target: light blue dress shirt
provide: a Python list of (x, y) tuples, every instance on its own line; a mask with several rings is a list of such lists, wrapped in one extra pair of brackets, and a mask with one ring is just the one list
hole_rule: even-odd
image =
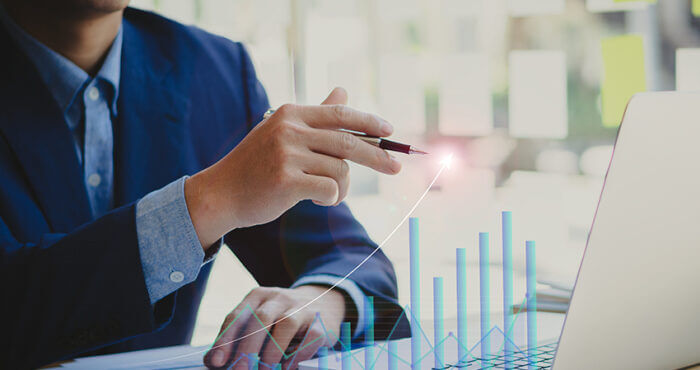
[[(66, 58), (50, 49), (28, 34), (15, 23), (0, 6), (0, 19), (14, 39), (36, 65), (40, 75), (56, 101), (74, 138), (76, 155), (83, 167), (86, 187), (93, 217), (97, 218), (112, 209), (114, 205), (113, 152), (112, 120), (117, 116), (117, 103), (119, 88), (123, 36), (121, 28), (112, 44), (100, 69), (94, 77), (90, 75)], [(184, 184), (187, 177), (183, 177), (164, 187), (150, 193), (136, 203), (136, 229), (141, 259), (147, 289), (152, 304), (196, 279), (201, 267), (212, 258), (206, 258), (189, 215), (184, 194)], [(359, 316), (358, 323), (364, 323), (365, 294), (352, 280), (346, 280), (337, 286), (348, 294), (355, 304)], [(331, 275), (310, 275), (297, 280), (292, 287), (314, 284), (332, 285), (340, 279)], [(362, 324), (356, 326), (355, 336), (359, 335), (364, 329)]]

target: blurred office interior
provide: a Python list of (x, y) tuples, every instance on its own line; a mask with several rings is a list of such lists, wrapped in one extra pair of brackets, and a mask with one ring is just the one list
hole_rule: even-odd
[[(640, 90), (695, 90), (700, 83), (700, 58), (693, 48), (700, 47), (700, 18), (694, 17), (692, 0), (625, 1), (595, 0), (133, 0), (131, 6), (147, 9), (245, 44), (252, 55), (257, 72), (274, 107), (285, 103), (318, 104), (335, 85), (347, 88), (352, 106), (384, 116), (395, 126), (394, 138), (432, 152), (423, 158), (398, 155), (404, 167), (400, 175), (391, 178), (353, 165), (351, 192), (346, 201), (377, 243), (382, 242), (418, 199), (441, 166), (441, 158), (453, 153), (454, 159), (414, 213), (420, 218), (422, 285), (425, 292), (424, 320), (432, 319), (432, 275), (445, 277), (445, 292), (454, 292), (455, 248), (465, 247), (469, 258), (469, 313), (478, 313), (478, 231), (491, 232), (492, 298), (500, 297), (500, 210), (513, 211), (515, 276), (524, 275), (524, 240), (537, 241), (538, 278), (568, 282), (575, 278), (615, 140), (617, 126), (604, 123), (601, 100), (607, 58), (601, 45), (607, 39), (630, 34), (643, 40), (643, 56), (634, 63), (645, 68)], [(256, 283), (228, 250), (221, 249), (201, 308), (193, 343), (198, 345), (212, 342), (225, 315)], [(383, 247), (397, 269), (401, 303), (408, 304), (408, 229), (406, 224)], [(446, 294), (446, 318), (457, 316), (453, 294)], [(516, 299), (524, 294), (525, 287), (516, 280)], [(659, 122), (666, 129), (672, 129), (672, 122)], [(492, 308), (503, 307), (494, 300)]]

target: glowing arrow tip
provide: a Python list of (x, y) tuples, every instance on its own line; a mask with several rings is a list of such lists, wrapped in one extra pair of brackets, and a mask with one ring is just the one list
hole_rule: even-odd
[(449, 169), (450, 168), (452, 163), (453, 155), (451, 152), (450, 154), (445, 157), (441, 162), (442, 165)]

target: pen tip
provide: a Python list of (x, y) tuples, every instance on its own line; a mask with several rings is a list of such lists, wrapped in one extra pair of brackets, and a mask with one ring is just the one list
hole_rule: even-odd
[(425, 155), (429, 154), (428, 152), (424, 151), (411, 147), (409, 151), (409, 154), (420, 154)]

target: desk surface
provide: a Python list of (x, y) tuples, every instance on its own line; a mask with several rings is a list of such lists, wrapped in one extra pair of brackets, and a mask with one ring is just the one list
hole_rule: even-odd
[[(199, 346), (182, 345), (155, 349), (108, 355), (82, 358), (69, 362), (58, 364), (53, 368), (80, 369), (140, 369), (147, 370), (174, 369), (206, 369), (203, 365), (202, 358), (210, 345)], [(538, 337), (546, 342), (558, 339), (564, 315), (548, 313), (538, 313)], [(469, 322), (469, 337), (468, 342), (473, 343), (478, 342), (480, 338), (478, 330), (479, 324), (478, 319), (471, 316)], [(525, 336), (523, 332), (524, 326), (520, 321), (515, 324), (514, 338), (517, 345), (523, 345)], [(305, 370), (318, 369), (318, 359), (302, 362), (299, 368)], [(405, 345), (410, 341), (404, 340), (398, 343), (400, 352), (407, 352), (410, 347)], [(328, 361), (329, 369), (333, 369), (337, 363), (336, 358), (331, 356)], [(357, 361), (363, 363), (363, 349), (358, 349)], [(377, 362), (377, 369), (385, 368), (379, 364), (387, 363), (387, 359), (380, 358)], [(434, 363), (431, 355), (424, 357), (424, 363)], [(427, 328), (426, 336), (432, 339), (432, 330)], [(492, 318), (494, 323), (499, 321), (499, 316), (495, 313)], [(452, 328), (452, 323), (446, 321), (446, 328)], [(700, 366), (693, 366), (688, 368), (698, 370)], [(447, 354), (454, 350), (446, 349)], [(384, 342), (378, 342), (379, 347)], [(428, 348), (426, 343), (423, 348)]]
[[(58, 364), (57, 368), (76, 369), (141, 369), (148, 370), (177, 368), (182, 369), (205, 369), (202, 362), (202, 357), (208, 349), (209, 345), (195, 347), (189, 345), (177, 346), (109, 355), (80, 358), (70, 362)], [(558, 337), (564, 316), (560, 314), (544, 313), (538, 313), (538, 332), (539, 338), (552, 340)], [(480, 339), (478, 316), (471, 316), (468, 323), (469, 331), (469, 337), (468, 342), (475, 343)], [(522, 321), (518, 320), (514, 328), (514, 336), (516, 343), (524, 343), (525, 336), (524, 315)], [(432, 338), (432, 323), (424, 323), (426, 337)], [(445, 322), (446, 332), (456, 327), (456, 323), (449, 320)], [(317, 360), (305, 361), (306, 368), (315, 368)], [(500, 315), (494, 312), (492, 319), (494, 323), (500, 322)], [(426, 362), (434, 360), (426, 358)]]

